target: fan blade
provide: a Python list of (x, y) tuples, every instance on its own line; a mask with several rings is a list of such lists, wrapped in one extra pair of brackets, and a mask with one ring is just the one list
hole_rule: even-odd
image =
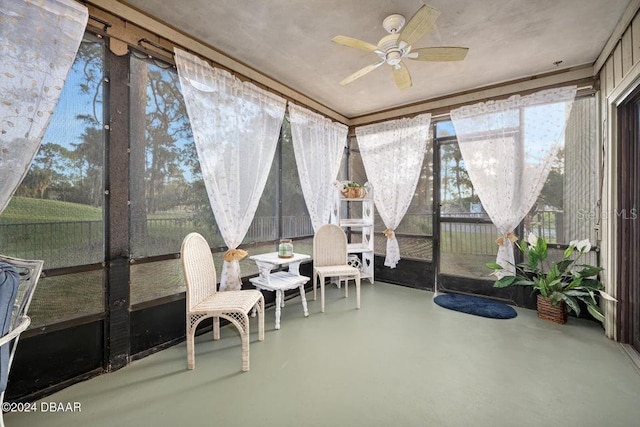
[(385, 63), (385, 61), (382, 61), (377, 63), (369, 65), (361, 69), (344, 79), (340, 82), (340, 85), (346, 85), (361, 77), (377, 68), (381, 65)]
[(409, 45), (413, 44), (428, 32), (432, 30), (436, 21), (440, 14), (438, 10), (424, 4), (413, 16), (402, 30), (398, 39), (400, 41), (404, 41)]
[(333, 38), (332, 41), (339, 44), (346, 46), (364, 50), (373, 52), (379, 49), (376, 45), (357, 39), (345, 36), (338, 35)]
[(411, 77), (407, 68), (402, 61), (392, 68), (393, 72), (394, 79), (396, 84), (399, 89), (404, 89), (408, 88), (412, 86), (412, 82)]
[(469, 49), (462, 47), (430, 47), (428, 48), (420, 48), (412, 50), (406, 58), (423, 61), (459, 61), (465, 59), (466, 56)]

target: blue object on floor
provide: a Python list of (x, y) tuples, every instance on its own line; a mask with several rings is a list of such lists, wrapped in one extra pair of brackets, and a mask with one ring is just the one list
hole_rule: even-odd
[(438, 295), (434, 298), (434, 302), (440, 306), (448, 309), (465, 313), (489, 318), (502, 319), (508, 319), (517, 317), (517, 313), (513, 307), (503, 303), (485, 298), (451, 293)]

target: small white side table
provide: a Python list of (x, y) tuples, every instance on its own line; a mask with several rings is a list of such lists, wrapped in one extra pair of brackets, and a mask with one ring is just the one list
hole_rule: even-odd
[[(305, 317), (309, 316), (304, 286), (311, 278), (299, 275), (299, 266), (302, 261), (310, 259), (310, 255), (296, 254), (289, 258), (279, 258), (277, 252), (269, 253), (251, 256), (249, 258), (255, 261), (259, 270), (259, 277), (249, 279), (256, 288), (269, 291), (275, 291), (276, 295), (276, 308), (275, 329), (280, 329), (281, 307), (284, 307), (284, 291), (292, 289), (299, 288), (303, 311)], [(272, 274), (271, 271), (279, 266), (288, 266), (288, 271), (279, 271)]]

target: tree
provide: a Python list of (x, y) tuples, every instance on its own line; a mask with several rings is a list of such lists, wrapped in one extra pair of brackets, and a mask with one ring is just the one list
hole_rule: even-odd
[[(63, 107), (61, 116), (57, 110), (51, 129), (59, 129), (61, 123), (69, 132), (46, 133), (49, 142), (42, 144), (25, 179), (15, 194), (37, 198), (53, 198), (100, 206), (102, 199), (102, 170), (104, 162), (104, 143), (102, 125), (102, 86), (104, 43), (85, 39), (81, 44), (68, 78), (58, 108)], [(84, 112), (70, 118), (68, 111), (75, 110)], [(79, 122), (85, 125), (84, 131), (78, 136)], [(78, 137), (80, 142), (72, 143), (74, 137)], [(70, 102), (71, 97), (75, 98)]]
[(556, 158), (552, 164), (549, 174), (540, 195), (539, 199), (541, 203), (559, 210), (562, 210), (564, 205), (564, 149), (560, 149)]
[(36, 156), (28, 173), (16, 193), (17, 195), (35, 198), (46, 198), (49, 190), (54, 189), (62, 185), (66, 178), (65, 171), (69, 167), (70, 152), (59, 144), (49, 143), (42, 144)]
[(468, 203), (473, 202), (477, 202), (478, 198), (475, 194), (473, 186), (463, 161), (461, 153), (458, 146), (454, 144), (446, 144), (441, 146), (441, 176), (442, 198), (443, 205), (446, 204), (453, 213), (465, 212), (468, 208)]
[(96, 121), (94, 117), (87, 115), (79, 115), (77, 118), (86, 122), (87, 126), (80, 137), (80, 142), (71, 144), (75, 149), (72, 153), (72, 155), (78, 175), (76, 185), (82, 197), (82, 201), (77, 201), (94, 206), (101, 206), (103, 198), (103, 176), (104, 154), (104, 136), (103, 132), (100, 128), (100, 123)]

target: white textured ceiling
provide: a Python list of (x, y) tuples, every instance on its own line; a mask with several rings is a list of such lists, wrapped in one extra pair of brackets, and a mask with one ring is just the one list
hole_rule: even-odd
[(184, 32), (347, 117), (353, 117), (515, 79), (594, 62), (623, 14), (630, 0), (430, 0), (426, 3), (441, 11), (435, 31), (423, 37), (414, 47), (443, 46), (463, 46), (471, 49), (463, 62), (429, 62), (405, 61), (413, 78), (413, 87), (403, 90), (396, 89), (389, 66), (384, 65), (347, 86), (337, 84), (345, 77), (378, 59), (375, 54), (335, 44), (330, 39), (339, 34), (358, 38), (374, 44), (387, 34), (382, 25), (383, 18), (394, 13), (402, 14), (408, 20), (424, 2), (417, 0), (201, 0), (176, 1), (154, 0), (127, 0), (127, 4)]

